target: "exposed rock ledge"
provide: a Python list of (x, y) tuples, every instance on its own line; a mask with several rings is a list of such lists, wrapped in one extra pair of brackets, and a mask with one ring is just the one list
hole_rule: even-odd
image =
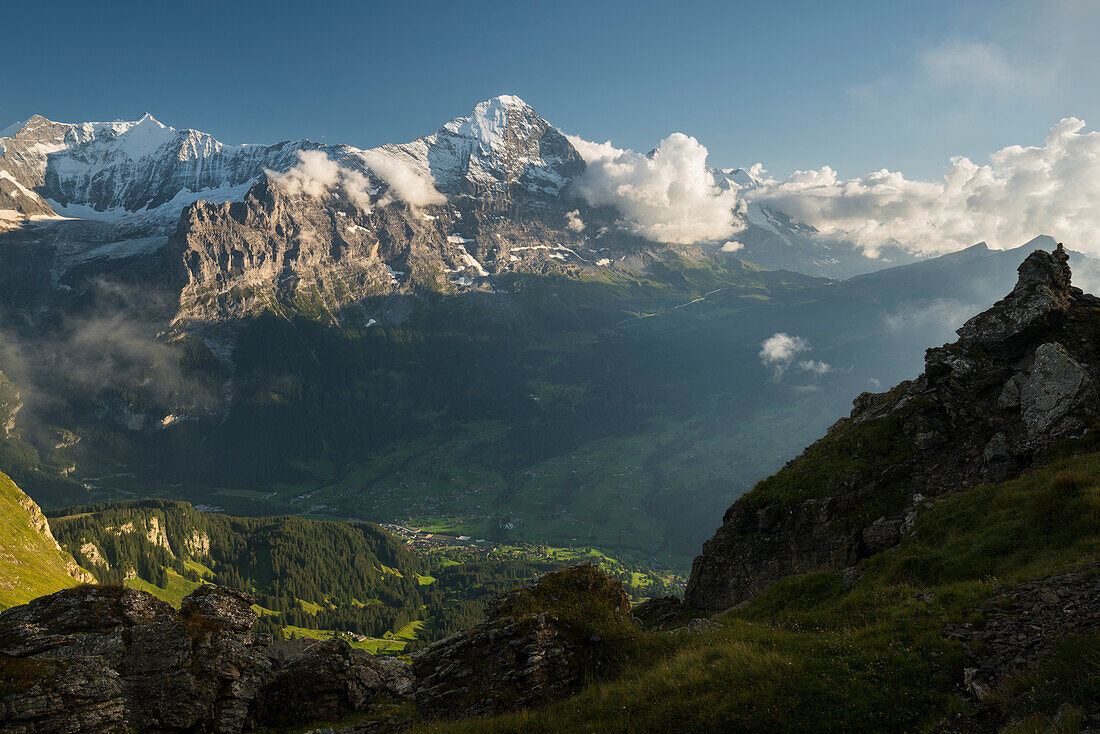
[[(959, 328), (959, 341), (927, 351), (925, 374), (884, 394), (858, 396), (850, 417), (836, 423), (826, 436), (727, 510), (720, 529), (695, 560), (686, 591), (687, 606), (717, 612), (743, 603), (785, 575), (851, 566), (864, 557), (898, 544), (910, 525), (922, 499), (1013, 476), (1044, 461), (1054, 442), (1081, 435), (1100, 415), (1100, 299), (1071, 286), (1068, 258), (1061, 245), (1052, 253), (1036, 249), (1019, 267), (1019, 281), (1009, 295)], [(848, 468), (843, 474), (821, 470), (839, 457)]]
[(411, 693), (411, 670), (406, 662), (355, 655), (345, 641), (333, 640), (315, 643), (298, 652), (249, 631), (256, 618), (249, 595), (221, 587), (203, 586), (184, 599), (180, 613), (145, 592), (125, 588), (84, 586), (55, 593), (0, 613), (0, 733), (141, 731), (233, 732), (339, 716), (364, 709), (379, 700), (405, 698)]

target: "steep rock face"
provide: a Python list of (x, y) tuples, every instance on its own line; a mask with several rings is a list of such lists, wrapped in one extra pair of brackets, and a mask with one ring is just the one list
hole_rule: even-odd
[[(908, 528), (921, 498), (958, 490), (983, 481), (1003, 479), (1043, 461), (1054, 442), (1081, 435), (1098, 416), (1097, 392), (1100, 376), (1100, 300), (1071, 286), (1068, 257), (1060, 245), (1054, 253), (1036, 250), (1020, 266), (1018, 283), (1008, 296), (958, 329), (959, 341), (927, 351), (925, 374), (880, 395), (864, 394), (857, 398), (850, 418), (837, 422), (826, 436), (731, 507), (719, 529), (694, 562), (685, 597), (687, 605), (704, 610), (722, 610), (744, 602), (785, 575), (849, 566), (866, 556), (897, 544)], [(829, 470), (842, 460), (847, 469), (842, 475)]]
[[(431, 244), (440, 250), (447, 241), (433, 221), (398, 217), (392, 208), (366, 213), (335, 192), (326, 200), (303, 196), (290, 197), (267, 178), (254, 186), (243, 202), (218, 204), (201, 202), (185, 210), (180, 227), (164, 252), (170, 266), (186, 278), (180, 298), (180, 317), (196, 320), (238, 316), (283, 303), (312, 306), (323, 313), (334, 314), (342, 307), (366, 295), (391, 293), (399, 287), (398, 272), (404, 275)], [(423, 262), (418, 275), (429, 267)], [(442, 267), (436, 273), (442, 280)]]
[(413, 656), (416, 707), (428, 718), (447, 718), (484, 715), (538, 705), (578, 690), (589, 676), (596, 674), (613, 659), (615, 645), (622, 644), (621, 635), (634, 627), (629, 614), (629, 600), (620, 583), (591, 566), (578, 566), (545, 576), (534, 587), (503, 594), (487, 609), (487, 621), (436, 643)]
[(339, 716), (366, 708), (380, 696), (401, 697), (410, 691), (409, 666), (399, 661), (375, 661), (352, 653), (344, 642), (315, 643), (287, 656), (265, 636), (248, 632), (256, 618), (250, 596), (226, 588), (203, 586), (184, 600), (180, 613), (145, 592), (122, 588), (84, 586), (51, 594), (0, 614), (0, 732), (100, 732), (116, 730), (238, 732), (255, 728)]
[[(104, 123), (86, 123), (77, 125), (53, 122), (38, 114), (25, 121), (7, 128), (0, 137), (0, 171), (6, 171), (13, 181), (28, 189), (34, 190), (44, 185), (48, 156), (93, 139), (98, 129), (103, 127)], [(7, 208), (7, 202), (0, 201), (0, 208)]]

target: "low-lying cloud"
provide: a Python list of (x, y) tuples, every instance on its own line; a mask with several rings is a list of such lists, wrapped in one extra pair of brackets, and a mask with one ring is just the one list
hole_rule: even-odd
[(566, 227), (571, 231), (579, 233), (585, 230), (586, 226), (581, 217), (579, 210), (574, 210), (566, 213)]
[(284, 173), (267, 171), (268, 176), (288, 195), (321, 198), (335, 190), (339, 190), (357, 207), (367, 212), (371, 211), (371, 194), (374, 193), (366, 176), (360, 172), (342, 167), (321, 150), (298, 150), (299, 163)]
[(759, 356), (764, 366), (771, 370), (777, 379), (783, 375), (787, 370), (792, 368), (818, 375), (822, 375), (831, 370), (831, 366), (824, 362), (811, 359), (797, 359), (813, 349), (810, 344), (805, 338), (783, 332), (777, 332), (765, 340), (761, 345)]
[(585, 173), (573, 183), (572, 191), (593, 206), (614, 206), (622, 217), (620, 227), (654, 241), (672, 244), (685, 244), (726, 239), (743, 226), (733, 212), (737, 202), (737, 192), (718, 188), (706, 164), (707, 149), (694, 138), (680, 133), (674, 133), (660, 142), (659, 146), (649, 155), (616, 148), (609, 143), (593, 143), (574, 137), (569, 138), (587, 164)]
[(433, 180), (428, 176), (421, 173), (405, 162), (376, 150), (365, 150), (358, 155), (374, 173), (387, 184), (388, 190), (378, 205), (384, 206), (395, 200), (400, 200), (414, 206), (442, 205), (446, 200), (445, 196), (436, 190)]
[(372, 197), (381, 193), (363, 172), (343, 166), (333, 160), (322, 150), (297, 151), (299, 163), (284, 173), (267, 172), (274, 182), (287, 194), (320, 198), (334, 191), (340, 192), (357, 207), (369, 213), (373, 206), (383, 207), (399, 200), (414, 206), (440, 205), (446, 202), (445, 197), (435, 189), (433, 181), (405, 162), (374, 150), (360, 151), (357, 155), (376, 177), (386, 184), (386, 191), (372, 203)]
[(793, 369), (819, 376), (831, 371), (832, 367), (826, 362), (803, 357), (813, 349), (808, 340), (801, 337), (783, 332), (776, 332), (763, 342), (759, 354), (762, 364), (772, 372), (774, 377), (778, 379), (789, 370)]

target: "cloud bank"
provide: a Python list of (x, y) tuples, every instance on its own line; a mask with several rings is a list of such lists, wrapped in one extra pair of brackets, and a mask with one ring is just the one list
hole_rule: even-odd
[[(1086, 131), (1084, 121), (1070, 116), (1054, 125), (1041, 146), (1008, 146), (991, 154), (988, 164), (980, 165), (963, 156), (952, 157), (947, 174), (940, 181), (920, 181), (886, 169), (843, 180), (831, 166), (796, 172), (782, 180), (763, 178), (741, 188), (719, 189), (706, 165), (707, 149), (695, 139), (679, 133), (668, 136), (649, 156), (603, 144), (569, 137), (587, 163), (587, 172), (575, 182), (573, 192), (593, 206), (611, 205), (622, 215), (619, 226), (658, 242), (685, 244), (725, 240), (745, 226), (742, 213), (749, 202), (767, 206), (813, 225), (828, 238), (853, 242), (872, 258), (888, 245), (924, 255), (944, 254), (985, 240), (994, 250), (1016, 247), (1041, 234), (1048, 234), (1079, 251), (1100, 256), (1100, 138), (1100, 131)], [(959, 54), (980, 54), (973, 48), (961, 48), (934, 64), (953, 65)], [(1001, 73), (992, 59), (986, 68), (991, 82)], [(756, 177), (764, 174), (759, 164), (752, 169)]]
[(664, 138), (650, 156), (616, 148), (609, 143), (593, 143), (574, 137), (568, 138), (587, 163), (586, 172), (573, 183), (572, 192), (593, 206), (614, 206), (622, 217), (620, 227), (654, 241), (672, 244), (687, 244), (728, 238), (742, 227), (733, 210), (737, 202), (737, 192), (718, 188), (706, 164), (707, 149), (694, 138), (678, 132)]
[(1100, 132), (1084, 132), (1085, 122), (1067, 117), (1052, 127), (1042, 146), (1008, 146), (992, 154), (988, 165), (979, 165), (964, 156), (952, 158), (950, 170), (940, 182), (912, 181), (900, 173), (883, 170), (855, 179), (841, 180), (830, 167), (796, 172), (783, 181), (770, 180), (746, 196), (810, 223), (827, 234), (851, 239), (873, 256), (885, 245), (898, 245), (920, 254), (939, 254), (984, 241), (997, 250), (1019, 246), (1039, 234), (1049, 234), (1073, 248), (1100, 255), (1100, 186)]

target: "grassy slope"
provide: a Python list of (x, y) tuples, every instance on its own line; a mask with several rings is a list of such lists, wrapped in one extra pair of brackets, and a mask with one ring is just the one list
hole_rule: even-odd
[[(845, 590), (839, 571), (790, 577), (775, 585), (742, 610), (722, 618), (722, 628), (695, 636), (653, 635), (654, 649), (667, 648), (665, 654), (640, 660), (619, 679), (592, 685), (576, 696), (542, 710), (445, 725), (438, 730), (459, 732), (604, 731), (918, 731), (968, 708), (957, 692), (966, 658), (960, 645), (943, 637), (944, 624), (961, 621), (1000, 586), (1069, 569), (1100, 557), (1100, 453), (1064, 460), (1019, 479), (950, 496), (922, 511), (914, 532), (900, 547), (860, 563), (858, 583)], [(1021, 722), (1021, 731), (1041, 730), (1063, 700), (1085, 703), (1100, 695), (1100, 635), (1069, 641), (1039, 670), (1012, 681), (999, 705), (1005, 714)]]
[(27, 498), (6, 474), (0, 473), (0, 609), (24, 603), (39, 596), (72, 586), (78, 583), (66, 572), (66, 554), (60, 551), (32, 525), (29, 513), (21, 503)]
[(171, 569), (167, 569), (167, 585), (163, 588), (138, 577), (123, 581), (126, 586), (147, 592), (179, 609), (182, 603), (182, 599), (202, 584), (183, 577)]

